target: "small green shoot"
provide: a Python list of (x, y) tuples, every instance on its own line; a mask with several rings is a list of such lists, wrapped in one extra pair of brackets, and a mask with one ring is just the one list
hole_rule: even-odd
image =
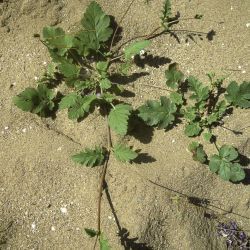
[(219, 150), (219, 154), (215, 154), (210, 158), (209, 167), (212, 172), (218, 172), (219, 176), (224, 180), (226, 181), (230, 180), (234, 182), (238, 182), (243, 180), (245, 177), (245, 173), (241, 165), (237, 162), (238, 158), (238, 154), (237, 150), (233, 147), (228, 145), (223, 145)]

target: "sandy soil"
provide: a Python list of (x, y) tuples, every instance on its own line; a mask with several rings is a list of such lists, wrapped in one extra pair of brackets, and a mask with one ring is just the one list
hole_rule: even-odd
[[(84, 227), (96, 228), (97, 189), (100, 170), (84, 168), (73, 163), (69, 156), (85, 147), (105, 143), (104, 118), (92, 116), (80, 123), (69, 121), (65, 112), (60, 113), (55, 120), (43, 119), (19, 110), (12, 105), (12, 97), (28, 86), (35, 85), (35, 78), (40, 76), (49, 60), (47, 51), (32, 35), (40, 32), (45, 25), (58, 25), (67, 30), (72, 30), (79, 21), (89, 1), (83, 0), (0, 0), (0, 77), (1, 81), (0, 104), (0, 226), (0, 249), (92, 249), (93, 241), (87, 237), (83, 231)], [(243, 183), (237, 185), (223, 181), (206, 167), (193, 161), (186, 148), (190, 140), (183, 135), (183, 125), (179, 125), (170, 131), (166, 132), (144, 128), (138, 129), (136, 138), (128, 135), (124, 140), (153, 158), (131, 165), (121, 164), (112, 158), (108, 171), (107, 178), (109, 194), (117, 217), (113, 214), (105, 195), (103, 200), (102, 225), (113, 249), (196, 250), (225, 249), (225, 244), (215, 236), (217, 221), (234, 220), (245, 230), (250, 230), (250, 177)], [(172, 36), (162, 36), (155, 39), (150, 49), (153, 55), (165, 58), (159, 67), (147, 66), (143, 69), (135, 68), (136, 72), (146, 71), (150, 74), (137, 79), (127, 88), (136, 93), (137, 97), (128, 99), (136, 105), (142, 104), (147, 99), (168, 94), (163, 91), (139, 85), (145, 83), (164, 86), (164, 71), (170, 62), (178, 62), (185, 75), (194, 74), (204, 81), (205, 73), (213, 71), (219, 75), (229, 74), (229, 80), (239, 81), (250, 79), (250, 26), (250, 7), (249, 0), (234, 1), (230, 0), (213, 1), (187, 0), (173, 1), (173, 12), (179, 11), (182, 17), (191, 17), (198, 13), (205, 15), (202, 21), (190, 20), (177, 25), (175, 29), (186, 29), (207, 32), (213, 29), (216, 33), (212, 41), (196, 39), (185, 42), (186, 34), (179, 33), (180, 43)], [(138, 0), (132, 7), (122, 25), (124, 39), (140, 34), (147, 34), (158, 25), (162, 0), (152, 0), (147, 6), (144, 0)], [(250, 157), (250, 144), (249, 111), (238, 110), (229, 118), (225, 118), (225, 127), (238, 130), (243, 133), (237, 136), (219, 126), (215, 131), (220, 145), (226, 142), (239, 148), (244, 155)], [(119, 20), (129, 1), (119, 0), (98, 0), (106, 12)], [(206, 206), (197, 199), (190, 203), (187, 198), (173, 191), (206, 200), (211, 204)], [(122, 247), (118, 235), (117, 219), (124, 234)], [(213, 152), (213, 148), (206, 145), (206, 150)]]

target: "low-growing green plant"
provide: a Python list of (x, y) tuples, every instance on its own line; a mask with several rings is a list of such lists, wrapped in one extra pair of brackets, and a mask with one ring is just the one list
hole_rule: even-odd
[[(233, 108), (250, 108), (250, 82), (245, 81), (240, 84), (232, 80), (227, 87), (223, 87), (225, 77), (220, 78), (216, 78), (214, 73), (207, 74), (209, 80), (209, 84), (205, 85), (193, 76), (188, 77), (184, 82), (184, 74), (180, 71), (176, 65), (172, 65), (166, 72), (166, 84), (172, 91), (169, 98), (176, 104), (178, 115), (184, 118), (185, 124), (185, 128), (184, 133), (189, 137), (195, 137), (201, 134), (206, 142), (214, 143), (216, 138), (212, 131), (214, 127), (220, 125), (224, 116)], [(212, 172), (218, 173), (223, 180), (230, 180), (234, 182), (242, 181), (245, 177), (245, 173), (239, 161), (239, 156), (237, 150), (233, 147), (229, 145), (224, 145), (219, 148), (215, 145), (217, 149), (218, 153), (211, 156), (209, 159), (201, 144), (197, 142), (193, 142), (188, 146), (189, 150), (193, 155), (193, 159), (202, 163), (209, 163), (209, 167)]]
[[(112, 81), (112, 77), (116, 75), (127, 75), (134, 62), (134, 57), (150, 46), (152, 38), (167, 33), (172, 35), (174, 31), (170, 29), (171, 25), (177, 23), (178, 17), (172, 17), (170, 0), (165, 0), (160, 21), (161, 25), (149, 34), (133, 38), (115, 47), (114, 44), (117, 37), (118, 26), (113, 31), (110, 17), (106, 15), (98, 3), (93, 0), (88, 6), (81, 21), (81, 28), (75, 33), (66, 33), (61, 27), (44, 27), (42, 36), (35, 34), (48, 50), (52, 60), (43, 76), (39, 81), (37, 88), (29, 87), (13, 98), (14, 104), (22, 110), (36, 114), (42, 117), (46, 117), (58, 110), (67, 110), (69, 119), (80, 121), (86, 117), (97, 108), (106, 119), (107, 133), (107, 145), (104, 147), (97, 145), (93, 148), (86, 148), (82, 151), (72, 156), (74, 162), (90, 167), (102, 166), (99, 192), (96, 230), (85, 228), (86, 233), (91, 237), (98, 239), (102, 250), (110, 249), (100, 224), (102, 192), (105, 187), (105, 177), (110, 155), (112, 153), (119, 162), (132, 162), (139, 154), (129, 146), (119, 141), (113, 142), (110, 130), (121, 136), (125, 136), (128, 132), (128, 125), (132, 116), (137, 116), (151, 126), (157, 126), (161, 128), (166, 128), (174, 122), (178, 111), (183, 103), (183, 97), (179, 92), (173, 93), (168, 97), (161, 97), (159, 101), (148, 101), (137, 109), (130, 103), (119, 99), (124, 89), (121, 85)], [(179, 81), (183, 78), (183, 74), (171, 68), (167, 75), (169, 86), (179, 89)], [(201, 130), (207, 123), (190, 119), (190, 126), (197, 126), (196, 130)], [(227, 99), (234, 103), (238, 101), (229, 92)], [(201, 91), (193, 79), (193, 91), (198, 95), (195, 91)], [(188, 134), (199, 134), (193, 127)], [(122, 18), (121, 22), (134, 1), (132, 1)], [(220, 107), (216, 107), (216, 112), (220, 114)]]

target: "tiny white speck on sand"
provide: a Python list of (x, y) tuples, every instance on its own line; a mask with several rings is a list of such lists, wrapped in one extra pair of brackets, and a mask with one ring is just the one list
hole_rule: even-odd
[(21, 130), (23, 131), (21, 132), (26, 133), (27, 131), (27, 129), (25, 128)]
[(31, 225), (32, 232), (33, 231), (37, 230), (36, 229), (36, 225), (34, 221)]
[(66, 207), (61, 207), (60, 209), (61, 213), (66, 214), (68, 213), (68, 211)]
[(248, 29), (250, 27), (250, 23), (247, 23), (246, 26)]
[(53, 225), (51, 228), (51, 231), (55, 231), (55, 227)]

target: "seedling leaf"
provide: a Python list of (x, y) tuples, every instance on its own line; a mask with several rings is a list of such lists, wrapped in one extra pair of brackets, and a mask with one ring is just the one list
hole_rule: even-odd
[(217, 155), (213, 155), (210, 159), (209, 163), (209, 167), (211, 171), (215, 173), (219, 170), (221, 161), (221, 158)]
[(78, 119), (84, 117), (84, 115), (88, 112), (89, 112), (90, 107), (93, 101), (97, 99), (96, 95), (90, 95), (83, 97), (82, 98), (79, 94), (77, 97), (69, 108), (68, 111), (68, 115), (69, 119)]
[(201, 133), (202, 128), (201, 128), (199, 123), (198, 122), (195, 122), (191, 123), (187, 125), (186, 126), (184, 132), (187, 136), (191, 137), (199, 135), (200, 131)]
[(209, 167), (212, 172), (218, 172), (219, 175), (222, 179), (227, 181), (230, 180), (234, 182), (240, 181), (244, 179), (245, 177), (245, 173), (240, 164), (238, 163), (232, 162), (238, 159), (238, 152), (231, 146), (227, 145), (223, 145), (219, 150), (219, 155), (214, 155), (210, 158)]
[(109, 27), (110, 25), (110, 17), (104, 13), (102, 9), (98, 3), (94, 1), (92, 1), (89, 6), (88, 6), (83, 18), (82, 17), (81, 23), (85, 30), (82, 36), (87, 38), (85, 38), (86, 45), (90, 48), (94, 50), (98, 50), (101, 46), (101, 42), (105, 42), (109, 39), (113, 32), (113, 30)]
[(221, 178), (226, 181), (229, 181), (231, 176), (231, 171), (230, 171), (232, 164), (233, 163), (230, 163), (222, 161), (220, 165), (220, 169), (219, 169), (218, 173)]
[(208, 132), (204, 132), (203, 135), (204, 140), (207, 140), (205, 141), (210, 142), (213, 136), (212, 133)]
[(131, 60), (132, 57), (140, 53), (140, 51), (144, 49), (150, 45), (152, 43), (148, 40), (143, 40), (141, 41), (135, 42), (131, 44), (127, 47), (126, 47), (124, 51), (125, 59), (126, 60), (128, 61)]
[(69, 48), (70, 49), (73, 45), (73, 38), (68, 35), (65, 35), (65, 33), (63, 29), (58, 27), (52, 27), (48, 26), (43, 28), (43, 38), (45, 43), (48, 47), (50, 49), (56, 54), (60, 56), (63, 56)]
[(13, 101), (16, 106), (24, 111), (33, 113), (37, 114), (41, 116), (45, 116), (47, 112), (48, 111), (52, 111), (54, 107), (54, 102), (52, 101), (55, 95), (54, 94), (52, 90), (48, 89), (46, 85), (44, 84), (39, 84), (37, 88), (38, 89), (32, 88), (27, 88), (22, 92), (15, 97), (14, 96)]
[(230, 179), (234, 182), (237, 182), (242, 180), (245, 179), (246, 173), (245, 175), (245, 171), (242, 168), (240, 164), (236, 163), (233, 163), (233, 166), (231, 168), (231, 175)]
[(85, 165), (88, 167), (93, 167), (102, 165), (102, 164), (104, 160), (104, 153), (102, 149), (103, 148), (97, 147), (93, 150), (93, 149), (86, 148), (85, 151), (83, 151), (78, 154), (72, 156), (72, 160), (77, 163), (84, 165)]
[(104, 93), (101, 97), (102, 99), (109, 103), (111, 103), (115, 98), (116, 100), (116, 96), (112, 94), (108, 93)]
[(246, 108), (250, 108), (250, 82), (248, 82), (244, 81), (242, 84), (238, 85), (237, 82), (233, 81), (234, 82), (231, 82), (227, 88), (227, 93), (225, 96), (228, 102), (233, 105), (237, 107)]
[(107, 78), (105, 78), (100, 81), (100, 86), (102, 89), (106, 89), (106, 90), (110, 88), (111, 88), (112, 85), (110, 80)]
[(206, 86), (204, 87), (203, 85), (199, 80), (192, 76), (191, 75), (188, 79), (188, 84), (190, 91), (194, 92), (190, 97), (191, 99), (195, 99), (197, 102), (206, 101), (209, 96), (209, 92), (210, 92), (208, 87)]
[(166, 82), (167, 86), (173, 89), (177, 89), (179, 86), (179, 85), (183, 79), (184, 78), (184, 74), (179, 70), (178, 71), (178, 66), (177, 64), (173, 64), (169, 69), (165, 71), (165, 76), (167, 80)]
[(224, 145), (220, 148), (219, 152), (219, 156), (229, 162), (234, 160), (238, 158), (238, 153), (234, 147), (229, 145)]
[(138, 154), (131, 149), (131, 148), (126, 146), (122, 144), (116, 144), (114, 147), (113, 151), (116, 158), (118, 160), (122, 162), (128, 162), (136, 158)]
[(98, 232), (96, 230), (87, 228), (84, 228), (85, 231), (87, 235), (91, 237), (92, 238), (98, 235)]
[(183, 98), (182, 94), (180, 94), (176, 92), (172, 92), (169, 97), (170, 97), (170, 100), (177, 105), (182, 105), (183, 103)]
[(171, 9), (171, 4), (170, 0), (165, 0), (164, 3), (162, 12), (163, 16), (161, 18), (162, 22), (168, 21), (169, 18), (172, 14)]
[(191, 143), (190, 143), (188, 147), (189, 151), (193, 154), (193, 158), (195, 161), (199, 161), (201, 163), (205, 163), (207, 160), (207, 155), (204, 150), (202, 145), (197, 142), (193, 142)]
[(100, 250), (111, 250), (111, 248), (110, 248), (108, 240), (106, 239), (105, 238), (102, 232), (99, 239), (100, 246)]
[(67, 95), (62, 98), (59, 104), (59, 108), (60, 110), (64, 109), (69, 108), (75, 105), (75, 103), (76, 103), (79, 96), (75, 93), (71, 93)]
[(68, 62), (64, 62), (64, 63), (58, 65), (59, 70), (64, 76), (64, 77), (72, 79), (76, 79), (78, 77), (80, 70), (76, 65)]
[(175, 119), (175, 113), (177, 109), (175, 104), (170, 101), (171, 100), (166, 97), (162, 96), (161, 98), (160, 96), (160, 103), (159, 101), (151, 100), (147, 101), (145, 105), (144, 105), (138, 108), (139, 112), (138, 116), (148, 125), (151, 126), (158, 126), (159, 129), (166, 128), (172, 124)]
[(117, 104), (114, 109), (111, 110), (108, 116), (108, 120), (110, 128), (114, 130), (117, 133), (121, 135), (125, 135), (127, 133), (128, 123), (128, 119), (132, 108), (130, 105), (126, 104)]

